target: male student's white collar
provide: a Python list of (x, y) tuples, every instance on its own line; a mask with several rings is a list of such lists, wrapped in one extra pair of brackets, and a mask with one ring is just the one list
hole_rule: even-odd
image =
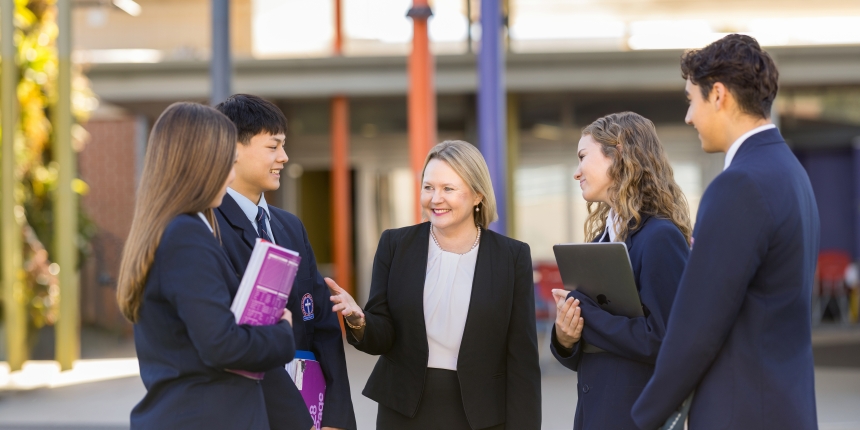
[(261, 195), (259, 203), (255, 205), (251, 200), (233, 189), (228, 187), (227, 192), (236, 202), (249, 219), (255, 222), (258, 211), (257, 206), (262, 207), (267, 213), (267, 217), (272, 218), (264, 195)]
[(725, 171), (730, 165), (733, 159), (739, 148), (747, 139), (753, 135), (758, 133), (770, 129), (777, 127), (771, 123), (753, 129), (744, 134), (737, 139), (730, 147), (726, 154), (724, 166)]
[(255, 205), (251, 200), (233, 189), (228, 187), (227, 192), (234, 199), (248, 219), (250, 220), (255, 229), (259, 231), (259, 229), (256, 221), (256, 217), (258, 212), (257, 207), (262, 207), (266, 212), (268, 216), (266, 227), (269, 232), (271, 232), (271, 224), (268, 220), (271, 219), (271, 213), (266, 202), (264, 195), (261, 195), (259, 203)]

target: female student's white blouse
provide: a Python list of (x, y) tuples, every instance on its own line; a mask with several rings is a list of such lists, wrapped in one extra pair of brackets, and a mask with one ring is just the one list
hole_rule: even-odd
[(428, 367), (453, 370), (457, 370), (457, 360), (467, 316), (479, 246), (462, 255), (444, 251), (438, 247), (431, 237), (429, 241), (428, 260), (423, 296), (424, 315), (429, 349)]
[(203, 221), (206, 225), (209, 230), (214, 233), (213, 227), (210, 224), (208, 220), (205, 215), (201, 212), (197, 212), (198, 215)]

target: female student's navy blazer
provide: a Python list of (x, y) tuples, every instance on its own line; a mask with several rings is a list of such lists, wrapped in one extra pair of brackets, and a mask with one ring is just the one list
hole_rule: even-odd
[[(575, 344), (571, 356), (562, 355), (563, 348), (559, 345), (553, 328), (551, 347), (553, 354), (565, 367), (578, 372), (578, 401), (574, 429), (636, 429), (631, 414), (632, 406), (651, 377), (667, 324), (669, 314), (689, 253), (687, 242), (679, 229), (670, 220), (644, 215), (640, 228), (630, 233), (626, 241), (635, 279), (645, 316), (636, 318), (611, 315), (587, 296), (575, 290), (568, 295), (580, 300), (581, 314), (585, 321), (581, 341)], [(583, 353), (583, 341), (607, 352)]]
[(218, 241), (198, 215), (182, 214), (172, 220), (163, 234), (146, 282), (138, 322), (134, 327), (135, 341), (141, 377), (148, 392), (131, 412), (131, 428), (136, 429), (176, 428), (189, 429), (269, 429), (260, 382), (224, 370), (229, 369), (260, 371), (283, 365), (292, 359), (295, 352), (292, 329), (287, 321), (279, 321), (276, 325), (260, 327), (238, 326), (229, 308), (239, 282)]
[[(472, 428), (486, 428), (504, 423), (507, 430), (539, 429), (541, 424), (540, 377), (535, 320), (532, 262), (528, 245), (488, 230), (482, 230), (469, 307), (458, 358), (457, 370), (465, 413)], [(364, 395), (406, 416), (415, 416), (422, 396), (429, 353), (423, 306), (423, 292), (427, 267), (430, 222), (386, 231), (381, 236), (374, 261), (370, 296), (365, 311), (367, 323), (363, 339), (359, 342), (348, 331), (347, 340), (359, 350), (372, 355), (381, 355), (363, 391)]]

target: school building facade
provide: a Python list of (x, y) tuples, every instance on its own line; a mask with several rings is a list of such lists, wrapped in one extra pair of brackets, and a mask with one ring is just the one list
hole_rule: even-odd
[[(368, 54), (367, 41), (351, 40), (345, 56), (320, 55), (291, 58), (270, 58), (255, 54), (252, 34), (262, 1), (231, 1), (231, 34), (234, 62), (233, 91), (262, 95), (282, 108), (288, 120), (286, 151), (290, 158), (279, 191), (267, 196), (267, 202), (295, 213), (304, 221), (322, 273), (333, 276), (332, 215), (330, 183), (331, 161), (331, 97), (345, 95), (349, 100), (353, 250), (357, 295), (360, 300), (368, 295), (372, 259), (382, 230), (413, 224), (416, 194), (408, 154), (407, 105), (408, 80), (405, 44), (385, 53)], [(723, 169), (723, 155), (703, 153), (695, 130), (683, 122), (686, 106), (679, 66), (680, 49), (633, 49), (593, 45), (586, 49), (559, 41), (525, 49), (526, 41), (513, 41), (506, 57), (505, 83), (508, 97), (508, 137), (516, 167), (512, 174), (510, 214), (514, 214), (511, 235), (530, 244), (535, 262), (552, 261), (552, 244), (582, 240), (586, 208), (573, 174), (577, 163), (575, 152), (581, 128), (602, 115), (630, 109), (653, 120), (695, 218), (698, 201), (710, 181)], [(100, 105), (86, 126), (91, 139), (79, 157), (80, 175), (91, 187), (82, 204), (99, 228), (82, 271), (82, 322), (127, 331), (114, 299), (120, 253), (131, 222), (135, 185), (141, 169), (149, 128), (164, 108), (176, 101), (207, 102), (209, 96), (208, 29), (208, 0), (139, 1), (145, 13), (137, 18), (111, 10), (105, 18), (85, 8), (75, 11), (75, 46)], [(810, 176), (821, 212), (821, 250), (838, 250), (860, 260), (860, 44), (766, 47), (780, 67), (780, 91), (773, 112), (774, 120)], [(434, 44), (438, 140), (461, 139), (477, 144), (476, 97), (478, 86), (476, 57), (464, 44)], [(826, 0), (821, 5), (838, 9), (838, 3)], [(451, 0), (434, 2), (438, 11)]]
[[(513, 191), (514, 237), (530, 243), (535, 261), (552, 260), (552, 244), (581, 240), (586, 208), (572, 175), (576, 167), (575, 149), (580, 129), (601, 115), (630, 109), (653, 120), (693, 212), (707, 184), (722, 170), (723, 155), (702, 153), (695, 130), (683, 123), (686, 107), (678, 64), (680, 50), (601, 53), (509, 54), (507, 60), (510, 137), (519, 141)], [(289, 127), (286, 149), (290, 159), (280, 189), (266, 200), (298, 215), (305, 223), (322, 272), (331, 274), (331, 213), (329, 188), (330, 154), (329, 100), (332, 95), (348, 95), (351, 123), (350, 138), (356, 283), (360, 297), (368, 293), (370, 266), (382, 230), (412, 224), (415, 193), (408, 162), (406, 107), (407, 75), (403, 57), (241, 60), (236, 64), (235, 91), (260, 95), (275, 102), (287, 115)], [(92, 65), (87, 74), (103, 105), (86, 126), (92, 138), (80, 157), (80, 173), (92, 191), (82, 202), (100, 229), (82, 275), (84, 321), (108, 325), (120, 319), (112, 308), (119, 253), (130, 225), (135, 181), (140, 171), (148, 130), (161, 111), (172, 102), (186, 100), (206, 102), (208, 87), (207, 62)], [(781, 70), (781, 88), (773, 115), (787, 141), (809, 173), (818, 201), (822, 222), (822, 249), (839, 249), (857, 259), (860, 243), (860, 47), (772, 49)], [(475, 111), (476, 76), (474, 55), (437, 56), (438, 139), (476, 140)]]

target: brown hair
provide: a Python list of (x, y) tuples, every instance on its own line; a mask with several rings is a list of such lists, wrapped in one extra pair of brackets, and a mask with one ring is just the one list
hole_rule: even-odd
[(213, 228), (215, 236), (219, 237), (214, 212), (209, 206), (221, 190), (233, 166), (235, 158), (237, 135), (236, 128), (228, 118), (213, 108), (194, 103), (174, 103), (163, 112), (154, 125), (148, 143), (129, 236), (124, 247), (118, 279), (117, 298), (122, 313), (131, 322), (137, 322), (146, 281), (162, 236), (168, 224), (178, 215), (202, 212)]
[(681, 58), (682, 77), (699, 86), (703, 97), (707, 99), (715, 83), (719, 82), (726, 86), (738, 102), (740, 109), (747, 114), (765, 119), (769, 118), (773, 102), (777, 94), (779, 73), (772, 59), (767, 52), (763, 51), (756, 39), (746, 35), (730, 34), (698, 50), (690, 50), (684, 53)]
[(468, 142), (456, 140), (448, 140), (435, 145), (427, 155), (422, 172), (422, 181), (427, 164), (433, 159), (438, 159), (447, 163), (464, 181), (474, 193), (481, 195), (482, 199), (477, 206), (481, 210), (473, 213), (475, 224), (485, 229), (498, 218), (495, 198), (492, 184), (487, 164), (479, 150)]
[[(687, 201), (673, 177), (673, 172), (659, 140), (653, 122), (631, 111), (606, 115), (583, 129), (583, 135), (590, 135), (600, 146), (604, 155), (613, 160), (608, 173), (613, 184), (609, 190), (610, 201), (618, 216), (616, 228), (618, 240), (626, 240), (630, 232), (641, 227), (642, 213), (671, 220), (689, 241), (692, 232)], [(598, 202), (595, 210), (595, 203), (589, 202), (587, 206), (589, 214), (585, 223), (585, 237), (590, 241), (600, 236), (606, 230), (606, 220), (611, 205)]]

